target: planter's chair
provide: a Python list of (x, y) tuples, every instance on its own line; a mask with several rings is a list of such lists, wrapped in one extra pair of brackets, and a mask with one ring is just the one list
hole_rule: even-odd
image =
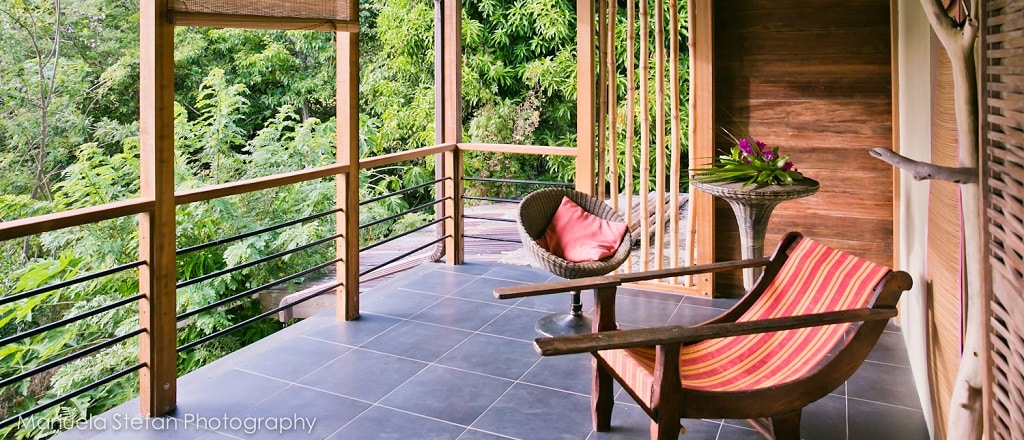
[[(542, 356), (589, 352), (595, 357), (592, 403), (594, 427), (598, 432), (610, 430), (613, 395), (612, 380), (617, 380), (652, 418), (651, 439), (678, 439), (681, 418), (719, 418), (752, 419), (756, 428), (778, 439), (799, 439), (801, 409), (843, 384), (860, 366), (883, 331), (889, 318), (896, 315), (895, 306), (902, 292), (912, 285), (910, 276), (852, 256), (791, 233), (786, 236), (771, 257), (644, 273), (629, 274), (496, 289), (498, 298), (513, 298), (583, 288), (595, 288), (597, 300), (597, 333), (537, 339), (536, 344)], [(751, 291), (722, 316), (695, 327), (675, 326), (615, 331), (614, 302), (616, 285), (626, 282), (762, 266), (766, 269)]]
[[(544, 236), (545, 231), (559, 207), (563, 197), (567, 197), (587, 212), (608, 221), (624, 222), (622, 216), (605, 202), (597, 198), (575, 190), (553, 188), (536, 191), (524, 197), (520, 204), (517, 217), (518, 231), (525, 250), (529, 253), (546, 269), (555, 275), (569, 279), (604, 275), (616, 269), (628, 259), (631, 247), (630, 234), (626, 233), (613, 255), (598, 261), (572, 262), (557, 256), (538, 244), (537, 240)], [(569, 312), (549, 315), (538, 321), (536, 330), (546, 335), (574, 334), (592, 331), (591, 319), (582, 313), (582, 306), (579, 289), (572, 292)]]

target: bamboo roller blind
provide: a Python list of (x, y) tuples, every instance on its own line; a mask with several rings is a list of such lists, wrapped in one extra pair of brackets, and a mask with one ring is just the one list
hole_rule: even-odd
[(286, 1), (272, 0), (168, 0), (168, 8), (174, 19), (176, 24), (250, 28), (307, 29), (316, 29), (323, 30), (357, 22), (356, 9), (357, 4), (348, 0), (290, 0)]
[[(928, 301), (931, 324), (928, 337), (930, 386), (936, 423), (937, 438), (944, 438), (945, 420), (953, 387), (958, 370), (962, 351), (963, 318), (962, 309), (962, 258), (963, 252), (959, 185), (951, 182), (932, 180), (929, 189), (928, 244), (927, 255)], [(957, 167), (958, 159), (958, 132), (956, 126), (951, 62), (944, 48), (938, 46), (937, 53), (932, 130), (932, 164)]]
[(984, 161), (987, 252), (991, 269), (989, 316), (990, 352), (988, 358), (990, 402), (990, 439), (1024, 439), (1024, 359), (1024, 324), (1019, 317), (1024, 316), (1024, 85), (1024, 3), (1012, 0), (990, 0), (984, 2), (982, 23), (983, 115), (981, 119), (985, 152)]

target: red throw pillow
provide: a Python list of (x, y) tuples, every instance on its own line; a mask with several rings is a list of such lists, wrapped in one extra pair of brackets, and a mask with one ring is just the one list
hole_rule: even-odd
[(595, 261), (614, 255), (628, 228), (625, 223), (608, 221), (587, 212), (569, 198), (564, 196), (562, 202), (541, 238), (537, 240), (538, 244), (554, 254), (568, 261), (574, 262)]

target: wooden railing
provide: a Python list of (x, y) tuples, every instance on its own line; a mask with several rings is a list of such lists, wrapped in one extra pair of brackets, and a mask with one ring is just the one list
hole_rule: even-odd
[[(576, 148), (541, 146), (467, 143), (463, 144), (446, 143), (403, 152), (359, 160), (357, 168), (361, 170), (421, 159), (430, 156), (447, 154), (460, 160), (445, 173), (439, 174), (433, 183), (439, 187), (449, 185), (458, 195), (463, 192), (461, 152), (471, 151), (501, 154), (519, 154), (576, 156)], [(143, 197), (96, 206), (0, 223), (0, 240), (11, 240), (66, 228), (134, 215), (153, 215), (156, 203)], [(324, 178), (346, 180), (350, 174), (357, 172), (351, 166), (339, 164), (332, 165), (174, 192), (174, 204), (178, 206), (244, 194)], [(461, 199), (454, 212), (440, 212), (438, 219), (428, 225), (441, 227), (437, 240), (428, 245), (437, 246), (433, 253), (438, 256), (444, 255), (444, 243), (455, 243), (462, 247), (464, 237), (460, 231), (449, 228), (458, 222), (448, 221), (451, 216), (463, 217), (463, 208)], [(338, 289), (338, 302), (354, 302), (358, 307), (358, 285), (343, 289), (346, 277), (359, 278), (358, 257), (343, 268), (354, 273), (338, 273), (336, 282), (319, 294)], [(358, 235), (346, 235), (339, 232), (338, 236), (329, 238), (336, 240), (341, 260), (354, 251), (358, 256), (359, 247)], [(176, 329), (175, 315), (171, 314), (166, 318), (171, 322), (152, 327), (141, 326), (140, 331), (129, 336), (152, 334), (162, 328)], [(354, 209), (348, 204), (338, 202), (339, 215), (358, 224), (358, 200)], [(169, 365), (175, 365), (175, 357), (151, 357), (147, 361), (144, 353), (140, 353), (140, 366), (153, 362), (165, 362)], [(140, 262), (140, 278), (148, 267), (160, 262), (143, 258)], [(436, 204), (448, 203), (451, 198), (439, 189), (435, 196)], [(233, 328), (177, 349), (187, 349), (235, 329)], [(143, 290), (138, 297), (140, 309), (145, 310), (145, 303), (151, 299)], [(173, 275), (169, 282), (173, 285), (178, 282)], [(274, 313), (276, 309), (264, 313), (261, 317)], [(456, 265), (462, 261), (447, 261)], [(150, 258), (160, 258), (160, 253)], [(170, 293), (176, 296), (175, 288)], [(354, 316), (359, 316), (356, 308)]]
[[(27, 411), (24, 416), (30, 416), (136, 371), (142, 374), (149, 369), (169, 369), (176, 372), (177, 351), (190, 349), (211, 339), (235, 331), (238, 327), (228, 328), (181, 347), (171, 347), (171, 355), (154, 356), (147, 341), (162, 340), (176, 341), (177, 320), (172, 306), (169, 313), (150, 319), (143, 317), (139, 330), (118, 337), (112, 342), (95, 345), (46, 364), (48, 368), (56, 367), (92, 354), (128, 339), (139, 337), (140, 361), (135, 366), (107, 377), (69, 395), (61, 396)], [(141, 221), (143, 217), (155, 217), (157, 202), (151, 198), (139, 197), (133, 199), (10, 221), (0, 222), (0, 241), (14, 240), (53, 231), (136, 215), (140, 216), (140, 250), (146, 248), (144, 241), (153, 239), (153, 232), (143, 230), (149, 223)], [(47, 332), (96, 314), (137, 303), (142, 316), (153, 309), (154, 292), (147, 290), (143, 278), (155, 276), (151, 268), (162, 266), (175, 267), (174, 221), (155, 223), (170, 228), (170, 252), (147, 253), (143, 250), (137, 263), (83, 276), (71, 282), (60, 283), (16, 295), (4, 295), (3, 303), (26, 300), (41, 294), (125, 270), (138, 269), (141, 292), (122, 301), (85, 312), (79, 316), (53, 322), (25, 332), (26, 337)], [(255, 192), (323, 178), (346, 180), (353, 176), (358, 182), (357, 171), (345, 163), (174, 192), (173, 205), (178, 206)], [(358, 304), (359, 254), (360, 245), (357, 234), (340, 233), (327, 239), (338, 242), (339, 262), (347, 258), (344, 272), (338, 273), (336, 282), (319, 294), (338, 289), (338, 302)], [(443, 144), (409, 151), (359, 160), (357, 170), (384, 166), (454, 151), (456, 144)], [(359, 230), (358, 200), (339, 200), (339, 215)], [(157, 280), (159, 284), (169, 284), (169, 297), (162, 300), (175, 305), (177, 279), (173, 270), (168, 278)], [(20, 381), (43, 371), (39, 368), (1, 379), (6, 383)], [(175, 378), (166, 381), (159, 391), (173, 393)], [(263, 313), (244, 322), (248, 324), (277, 312), (279, 308)], [(0, 420), (1, 428), (20, 421), (20, 416)], [(223, 301), (234, 301), (251, 295), (235, 295)], [(159, 402), (170, 401), (173, 408), (173, 397), (156, 397)], [(323, 239), (300, 248), (327, 243)], [(353, 318), (359, 314), (357, 309), (344, 317)], [(15, 343), (18, 339), (7, 338), (2, 344)], [(185, 319), (203, 310), (186, 312)], [(453, 181), (453, 175), (435, 182)], [(357, 282), (345, 284), (345, 279), (353, 279)], [(163, 235), (168, 231), (160, 230), (154, 235)], [(442, 232), (439, 237), (449, 237), (449, 233)], [(442, 224), (443, 219), (428, 224)], [(244, 264), (260, 264), (262, 260)], [(208, 278), (223, 274), (208, 274)], [(223, 306), (220, 302), (211, 307)], [(171, 332), (167, 337), (161, 332)]]

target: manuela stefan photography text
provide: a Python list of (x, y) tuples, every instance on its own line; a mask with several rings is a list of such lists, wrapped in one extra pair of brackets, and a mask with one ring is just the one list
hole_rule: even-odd
[[(249, 434), (265, 431), (274, 431), (279, 433), (292, 432), (303, 432), (308, 435), (314, 429), (316, 418), (308, 418), (297, 415), (273, 417), (232, 417), (225, 415), (218, 417), (210, 417), (193, 414), (185, 414), (180, 417), (162, 417), (152, 418), (126, 414), (113, 414), (108, 417), (100, 417), (77, 421), (73, 423), (63, 420), (50, 420), (33, 416), (20, 420), (23, 428), (38, 428), (45, 427), (61, 431), (74, 430), (105, 431), (172, 431), (193, 429), (226, 432), (242, 432)], [(62, 424), (59, 427), (53, 424)]]

